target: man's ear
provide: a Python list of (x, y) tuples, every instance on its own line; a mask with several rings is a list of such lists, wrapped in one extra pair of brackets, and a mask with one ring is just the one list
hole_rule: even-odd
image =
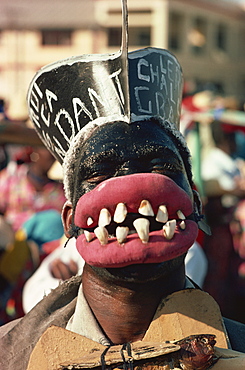
[(208, 235), (211, 235), (211, 231), (210, 228), (203, 219), (204, 217), (202, 214), (202, 204), (200, 196), (198, 192), (194, 189), (191, 190), (193, 190), (194, 202), (195, 211), (196, 217), (196, 221), (200, 230), (201, 230)]
[(73, 214), (73, 210), (71, 202), (68, 201), (64, 204), (61, 215), (64, 229), (65, 236), (68, 238), (72, 236), (71, 233), (71, 227)]
[(194, 201), (196, 208), (196, 209), (198, 212), (200, 216), (202, 213), (202, 205), (201, 198), (198, 192), (194, 189), (192, 189), (193, 193)]

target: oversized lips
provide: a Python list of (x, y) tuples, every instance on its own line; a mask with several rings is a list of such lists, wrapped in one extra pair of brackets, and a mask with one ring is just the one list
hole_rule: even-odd
[(117, 177), (106, 180), (80, 198), (76, 207), (74, 221), (76, 226), (81, 229), (81, 234), (77, 239), (76, 243), (78, 251), (87, 263), (93, 266), (108, 268), (115, 267), (122, 267), (133, 264), (152, 263), (158, 263), (178, 257), (187, 251), (197, 237), (198, 230), (197, 223), (187, 218), (194, 212), (191, 200), (185, 191), (169, 178), (163, 175), (147, 173), (141, 173), (121, 177)]

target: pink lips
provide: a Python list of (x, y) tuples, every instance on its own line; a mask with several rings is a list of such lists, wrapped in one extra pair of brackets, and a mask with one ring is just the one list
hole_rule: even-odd
[(88, 219), (90, 224), (89, 227), (94, 227), (98, 226), (100, 210), (106, 208), (113, 217), (116, 207), (118, 203), (125, 203), (128, 213), (137, 213), (142, 200), (146, 200), (150, 202), (155, 216), (158, 212), (159, 206), (163, 205), (167, 207), (169, 220), (176, 219), (177, 223), (173, 236), (169, 239), (164, 236), (164, 230), (150, 231), (148, 241), (143, 243), (136, 232), (127, 236), (125, 242), (120, 244), (115, 237), (109, 238), (107, 243), (102, 245), (92, 232), (91, 237), (91, 241), (89, 243), (83, 234), (78, 237), (77, 242), (77, 249), (86, 262), (91, 265), (108, 268), (111, 267), (121, 267), (132, 264), (147, 263), (157, 263), (178, 257), (187, 251), (196, 239), (198, 231), (197, 224), (193, 221), (189, 220), (185, 220), (185, 229), (179, 228), (181, 220), (177, 219), (179, 209), (187, 218), (193, 211), (191, 200), (185, 191), (181, 188), (171, 179), (162, 175), (145, 173), (143, 174), (136, 174), (108, 179), (97, 186), (96, 188), (82, 196), (79, 200), (75, 212), (75, 225), (81, 228), (88, 228)]

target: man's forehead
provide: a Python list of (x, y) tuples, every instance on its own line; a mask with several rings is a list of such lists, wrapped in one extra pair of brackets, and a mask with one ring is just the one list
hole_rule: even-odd
[(86, 142), (81, 149), (80, 161), (87, 156), (93, 155), (99, 159), (102, 152), (104, 156), (112, 157), (117, 156), (125, 151), (130, 151), (135, 153), (135, 156), (140, 155), (144, 155), (144, 153), (156, 152), (160, 152), (164, 150), (168, 151), (172, 151), (179, 155), (178, 148), (176, 144), (167, 132), (157, 125), (149, 121), (146, 121), (135, 124), (128, 125), (122, 122), (113, 123), (113, 126), (107, 125), (109, 126), (100, 127)]
[(160, 142), (175, 146), (177, 147), (168, 131), (156, 121), (147, 120), (145, 121), (131, 123), (130, 125), (124, 122), (116, 122), (97, 128), (85, 144), (84, 147), (91, 145), (101, 144), (101, 145), (113, 143), (117, 142), (119, 146), (120, 143), (136, 143), (138, 142), (144, 145), (148, 144), (149, 145)]

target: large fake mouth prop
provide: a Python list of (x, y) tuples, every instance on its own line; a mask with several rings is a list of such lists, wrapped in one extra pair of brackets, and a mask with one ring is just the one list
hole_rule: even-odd
[(193, 208), (191, 200), (185, 191), (172, 180), (164, 175), (144, 173), (112, 178), (101, 183), (96, 188), (82, 196), (77, 203), (74, 220), (75, 224), (79, 229), (79, 235), (77, 239), (77, 249), (86, 262), (93, 266), (108, 268), (115, 267), (123, 267), (131, 264), (158, 263), (175, 258), (186, 252), (196, 239), (198, 231), (197, 223), (192, 220)]

